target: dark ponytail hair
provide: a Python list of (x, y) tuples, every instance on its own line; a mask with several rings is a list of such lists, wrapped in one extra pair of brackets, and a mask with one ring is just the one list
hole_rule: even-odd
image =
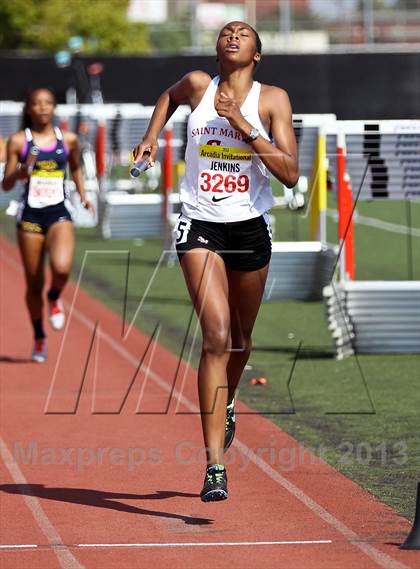
[(25, 100), (24, 103), (22, 114), (21, 128), (24, 130), (27, 128), (31, 128), (32, 124), (32, 120), (29, 114), (28, 113), (28, 107), (30, 103), (31, 95), (30, 93)]
[(39, 91), (48, 91), (53, 97), (55, 105), (56, 103), (56, 97), (54, 92), (50, 88), (44, 87), (36, 87), (27, 92), (24, 100), (24, 104), (22, 114), (21, 129), (32, 128), (32, 120), (29, 113), (29, 107), (31, 103), (32, 98), (35, 93)]

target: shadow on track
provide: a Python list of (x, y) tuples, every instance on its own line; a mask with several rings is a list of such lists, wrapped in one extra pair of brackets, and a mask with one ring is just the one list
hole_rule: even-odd
[(12, 356), (0, 355), (0, 363), (20, 364), (35, 363), (30, 358), (18, 356)]
[(42, 484), (5, 484), (0, 486), (0, 491), (6, 492), (12, 494), (20, 494), (38, 497), (38, 498), (110, 509), (122, 512), (160, 517), (180, 520), (189, 525), (211, 525), (214, 520), (207, 518), (193, 517), (185, 515), (136, 507), (116, 500), (161, 500), (175, 497), (198, 498), (197, 494), (172, 491), (158, 491), (152, 494), (136, 494), (113, 492), (79, 488), (71, 488), (47, 487)]

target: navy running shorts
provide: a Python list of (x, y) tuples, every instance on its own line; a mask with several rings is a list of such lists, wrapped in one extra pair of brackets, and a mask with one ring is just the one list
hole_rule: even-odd
[(265, 215), (247, 220), (235, 222), (212, 222), (192, 219), (181, 213), (175, 227), (176, 249), (180, 262), (187, 251), (199, 248), (207, 249), (220, 255), (223, 259), (227, 268), (239, 271), (255, 271), (264, 267), (269, 263), (271, 256), (271, 244), (272, 238), (270, 226)]
[(17, 226), (19, 230), (26, 232), (37, 233), (45, 235), (50, 227), (55, 223), (65, 221), (72, 221), (70, 213), (66, 207), (64, 201), (58, 204), (41, 208), (31, 208), (26, 204), (22, 204), (17, 216)]

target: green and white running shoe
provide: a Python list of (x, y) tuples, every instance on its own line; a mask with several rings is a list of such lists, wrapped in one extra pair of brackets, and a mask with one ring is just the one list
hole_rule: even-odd
[(224, 500), (228, 498), (227, 481), (227, 476), (226, 471), (223, 465), (215, 464), (208, 466), (206, 471), (203, 488), (200, 494), (200, 497), (203, 502), (216, 501)]

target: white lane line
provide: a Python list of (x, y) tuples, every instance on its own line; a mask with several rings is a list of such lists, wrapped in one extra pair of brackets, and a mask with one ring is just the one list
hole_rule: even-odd
[(36, 548), (41, 547), (37, 544), (17, 544), (9, 545), (11, 544), (7, 545), (0, 545), (0, 549), (19, 549)]
[[(384, 221), (376, 218), (354, 214), (354, 223), (364, 225), (391, 232), (406, 235), (410, 234), (415, 237), (420, 237), (420, 229), (414, 228), (410, 228), (404, 225)], [(327, 207), (327, 215), (335, 220), (339, 219), (338, 218), (338, 214), (336, 210)]]
[(281, 545), (285, 545), (320, 544), (328, 544), (332, 543), (332, 540), (297, 540), (293, 541), (266, 541), (222, 542), (190, 542), (184, 543), (180, 542), (176, 543), (138, 543), (116, 544), (78, 544), (78, 547), (84, 548), (97, 547), (126, 547), (149, 548), (194, 547), (218, 547), (241, 546)]
[[(66, 547), (75, 548), (170, 548), (183, 547), (187, 548), (196, 547), (230, 547), (253, 546), (293, 545), (307, 545), (332, 544), (334, 540), (289, 540), (287, 541), (249, 541), (227, 542), (185, 542), (163, 543), (89, 543), (75, 544), (71, 545), (67, 544)], [(33, 548), (44, 549), (58, 546), (51, 545), (29, 544), (11, 544), (9, 545), (0, 545), (0, 549), (12, 549)]]
[(9, 450), (0, 436), (0, 453), (4, 463), (16, 484), (26, 486), (25, 494), (22, 495), (38, 526), (47, 539), (50, 545), (54, 546), (54, 551), (57, 557), (59, 564), (62, 569), (84, 569), (84, 566), (80, 564), (67, 547), (63, 543), (60, 536), (44, 511), (38, 499), (31, 493), (31, 488)]
[(288, 491), (320, 518), (342, 534), (348, 542), (350, 542), (373, 560), (379, 565), (385, 569), (408, 569), (407, 566), (401, 563), (367, 543), (363, 542), (359, 536), (352, 530), (308, 496), (299, 488), (293, 484), (273, 468), (239, 440), (235, 441), (239, 449), (253, 462), (272, 479)]
[[(328, 512), (308, 496), (299, 488), (285, 478), (237, 438), (233, 442), (250, 460), (268, 476), (300, 501), (317, 516), (329, 524), (349, 541), (384, 569), (409, 569), (408, 567), (368, 543), (364, 543), (359, 536), (334, 516)], [(193, 413), (199, 413), (199, 408), (156, 373), (149, 369), (149, 376), (163, 389), (169, 393), (171, 392)], [(118, 343), (103, 330), (101, 338), (137, 368), (139, 361), (128, 350)], [(74, 315), (90, 329), (94, 330), (94, 322), (74, 307), (75, 299), (73, 299), (72, 306)], [(11, 265), (17, 268), (18, 264), (12, 259)]]

